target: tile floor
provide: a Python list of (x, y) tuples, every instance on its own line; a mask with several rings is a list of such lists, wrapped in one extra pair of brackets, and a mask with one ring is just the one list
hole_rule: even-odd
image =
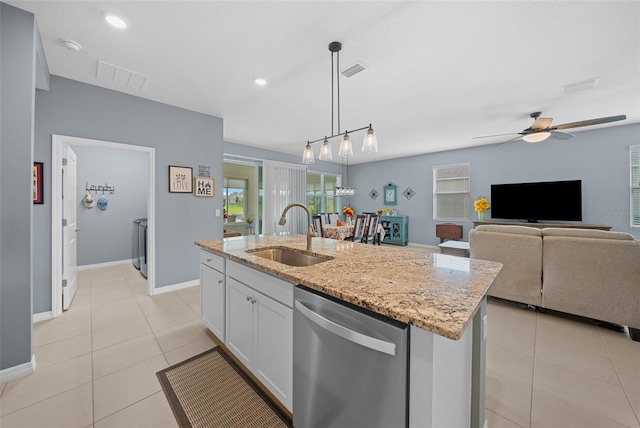
[(640, 342), (633, 342), (622, 333), (547, 313), (534, 312), (497, 302), (490, 302), (488, 308), (486, 400), (487, 418), (490, 428), (541, 427), (557, 428), (616, 427), (640, 427)]
[[(70, 309), (57, 319), (36, 323), (34, 327), (34, 349), (38, 369), (33, 375), (0, 385), (0, 428), (18, 427), (173, 427), (177, 425), (155, 375), (157, 371), (211, 348), (214, 344), (205, 333), (205, 328), (199, 321), (199, 287), (150, 297), (146, 295), (146, 282), (130, 264), (79, 272), (79, 291)], [(640, 428), (640, 343), (631, 341), (620, 333), (551, 315), (528, 311), (492, 301), (488, 307), (487, 366), (486, 406), (489, 428), (514, 427), (629, 427)]]

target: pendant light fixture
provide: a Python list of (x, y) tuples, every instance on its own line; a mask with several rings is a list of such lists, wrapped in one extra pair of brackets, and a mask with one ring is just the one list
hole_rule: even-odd
[[(320, 150), (319, 159), (325, 161), (332, 160), (332, 152), (329, 140), (342, 135), (341, 143), (339, 147), (338, 154), (341, 158), (353, 156), (353, 146), (351, 138), (349, 134), (363, 130), (367, 130), (363, 141), (362, 152), (367, 153), (376, 153), (378, 150), (377, 138), (371, 124), (363, 127), (351, 130), (340, 131), (340, 116), (339, 53), (342, 47), (342, 43), (334, 41), (330, 43), (328, 47), (331, 54), (331, 89), (332, 93), (331, 98), (332, 105), (331, 106), (331, 135), (323, 138), (311, 141), (307, 141), (303, 154), (302, 164), (313, 164), (315, 161), (312, 149), (311, 144), (322, 141), (323, 143)], [(337, 118), (337, 134), (334, 130), (334, 117), (338, 117)], [(336, 89), (338, 90), (334, 90), (334, 73), (335, 71)], [(334, 53), (336, 56), (336, 65), (334, 70)], [(337, 102), (334, 102), (334, 94), (337, 94)], [(337, 116), (334, 112), (334, 104), (337, 108)], [(336, 192), (340, 188), (336, 187)], [(353, 192), (356, 190), (352, 188)]]

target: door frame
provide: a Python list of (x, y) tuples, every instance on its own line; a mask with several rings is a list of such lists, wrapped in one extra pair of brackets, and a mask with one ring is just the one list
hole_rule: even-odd
[(52, 134), (52, 153), (51, 184), (52, 188), (51, 235), (51, 307), (52, 317), (59, 317), (62, 313), (62, 205), (61, 201), (62, 187), (62, 165), (63, 149), (65, 145), (74, 145), (88, 147), (99, 147), (134, 151), (147, 153), (148, 163), (147, 192), (147, 227), (148, 257), (147, 294), (152, 296), (155, 288), (155, 159), (155, 148), (92, 139)]

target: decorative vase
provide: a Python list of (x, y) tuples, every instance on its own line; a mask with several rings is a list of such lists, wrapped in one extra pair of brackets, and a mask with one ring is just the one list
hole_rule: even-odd
[(478, 220), (482, 222), (485, 220), (484, 216), (485, 212), (483, 211), (478, 211)]
[(352, 220), (351, 216), (347, 216), (347, 223), (350, 227), (352, 224)]

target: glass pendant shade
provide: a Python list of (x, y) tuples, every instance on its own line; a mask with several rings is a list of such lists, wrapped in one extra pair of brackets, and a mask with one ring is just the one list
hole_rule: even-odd
[(339, 153), (338, 153), (340, 157), (346, 157), (353, 156), (353, 148), (352, 143), (350, 137), (346, 132), (339, 147)]
[(369, 130), (368, 129), (363, 142), (362, 151), (367, 154), (376, 153), (378, 152), (377, 138), (370, 124)]
[(312, 164), (315, 162), (314, 157), (314, 155), (311, 147), (309, 143), (308, 142), (304, 150), (302, 158), (302, 163), (305, 164)]
[(319, 155), (319, 159), (324, 161), (331, 160), (332, 160), (332, 152), (331, 147), (328, 141), (327, 137), (326, 136), (321, 147)]
[(544, 131), (540, 131), (542, 132), (536, 132), (529, 134), (523, 136), (522, 139), (527, 142), (531, 143), (535, 143), (540, 142), (545, 140), (551, 135), (550, 132)]

